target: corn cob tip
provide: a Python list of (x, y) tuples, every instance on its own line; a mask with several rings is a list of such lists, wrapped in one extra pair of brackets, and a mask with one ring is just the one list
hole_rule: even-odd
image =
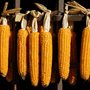
[(71, 85), (75, 85), (76, 83), (76, 77), (72, 76), (71, 78), (73, 79), (69, 80), (69, 84)]
[(33, 86), (36, 87), (38, 86), (38, 83), (32, 83)]
[(1, 74), (2, 77), (6, 77), (6, 75), (2, 73)]
[(44, 88), (48, 87), (50, 85), (46, 84), (41, 86), (45, 87)]
[(25, 75), (23, 73), (21, 74), (20, 75), (23, 81), (24, 79), (25, 81)]
[(23, 75), (21, 75), (22, 80), (25, 80), (25, 76)]
[(63, 80), (67, 80), (68, 76), (65, 76), (61, 75), (61, 77)]
[(49, 82), (45, 83), (46, 82), (41, 82), (43, 88), (44, 87), (45, 88), (49, 86), (50, 83)]

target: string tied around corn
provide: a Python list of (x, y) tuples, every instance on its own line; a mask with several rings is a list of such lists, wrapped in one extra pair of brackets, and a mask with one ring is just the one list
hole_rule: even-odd
[(38, 3), (35, 3), (35, 4), (38, 8), (44, 12), (45, 16), (44, 17), (43, 24), (44, 30), (45, 32), (49, 32), (50, 28), (50, 22), (51, 20), (50, 19), (55, 15), (59, 13), (59, 11), (52, 11), (42, 4)]
[[(44, 31), (47, 32), (49, 32), (50, 28), (50, 22), (51, 14), (51, 10), (47, 9), (48, 8), (43, 5), (39, 3), (35, 3), (36, 6), (45, 13), (44, 19), (43, 22)], [(52, 13), (52, 15), (56, 14), (57, 13)]]
[[(47, 9), (47, 7), (42, 4), (39, 3), (35, 3), (36, 6), (45, 13), (50, 11), (51, 10)], [(56, 10), (51, 12), (51, 17), (56, 15), (61, 12)]]
[(27, 22), (27, 21), (24, 16), (23, 18), (22, 16), (21, 25), (22, 30), (26, 30)]
[(44, 30), (45, 32), (49, 32), (50, 28), (50, 18), (51, 10), (48, 10), (45, 15), (44, 17), (43, 24)]
[(38, 12), (40, 11), (32, 10), (30, 14), (34, 17), (32, 21), (32, 32), (38, 32), (38, 20), (37, 22), (38, 17), (42, 15), (43, 13)]
[(86, 26), (89, 27), (90, 27), (90, 9), (88, 9), (81, 5), (75, 1), (70, 1), (72, 2), (67, 2), (67, 5), (71, 7), (73, 7), (69, 10), (69, 14), (76, 14), (81, 12), (82, 13), (85, 15), (86, 15)]
[(32, 11), (27, 11), (26, 13), (22, 15), (21, 22), (21, 26), (22, 30), (26, 30), (27, 23), (26, 16)]
[(71, 7), (70, 11), (69, 9), (69, 14), (76, 14), (81, 12), (82, 13), (86, 15), (90, 15), (90, 9), (88, 9), (78, 3), (79, 2), (73, 1), (71, 1), (66, 3), (69, 7)]

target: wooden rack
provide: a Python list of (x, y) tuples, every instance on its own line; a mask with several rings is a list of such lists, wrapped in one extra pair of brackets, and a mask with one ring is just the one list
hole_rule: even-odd
[[(59, 13), (53, 17), (53, 20), (57, 22), (56, 28), (58, 31), (59, 25), (58, 21), (60, 21), (62, 19), (63, 15), (62, 15), (64, 12), (64, 0), (58, 0), (57, 5), (57, 10), (61, 12)], [(69, 21), (81, 21), (83, 19), (84, 15), (80, 14), (78, 15), (69, 15)], [(57, 90), (63, 90), (63, 86), (62, 79), (60, 79), (60, 81), (58, 85), (57, 86)], [(15, 0), (15, 7), (18, 7), (19, 9), (20, 5), (20, 0)], [(18, 90), (16, 88), (16, 83), (15, 86), (14, 90)], [(43, 89), (42, 88), (42, 90), (43, 90)]]
[[(59, 15), (55, 15), (53, 18), (54, 21), (60, 21), (63, 15), (61, 14), (64, 13), (64, 0), (58, 0), (57, 5), (57, 10), (61, 12), (57, 14)], [(81, 21), (83, 19), (84, 15), (80, 14), (76, 15), (69, 15), (69, 21)], [(20, 0), (15, 0), (15, 7), (20, 8)]]

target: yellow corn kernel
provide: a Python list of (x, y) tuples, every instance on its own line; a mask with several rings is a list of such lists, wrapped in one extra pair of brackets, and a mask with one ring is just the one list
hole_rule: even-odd
[(29, 66), (30, 72), (31, 82), (33, 86), (37, 86), (39, 81), (39, 32), (31, 32), (29, 35)]

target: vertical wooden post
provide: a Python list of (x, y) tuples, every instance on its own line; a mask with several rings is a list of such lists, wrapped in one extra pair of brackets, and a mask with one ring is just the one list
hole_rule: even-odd
[(62, 14), (64, 11), (64, 0), (58, 0), (58, 5), (57, 3), (58, 7), (58, 12), (59, 10)]
[[(13, 25), (14, 35), (14, 54), (15, 52), (13, 63), (13, 70), (14, 68), (13, 73), (14, 74), (13, 77), (14, 78), (13, 85), (13, 90), (18, 90), (17, 83), (17, 30), (14, 29), (16, 29), (15, 25), (15, 21), (13, 21)], [(15, 8), (20, 8), (20, 0), (15, 0), (14, 4), (15, 2), (14, 6), (15, 4)], [(14, 18), (13, 17), (13, 19), (14, 19)]]
[[(57, 3), (58, 7), (58, 11), (62, 12), (60, 13), (59, 14), (59, 15), (64, 12), (64, 0), (58, 0), (58, 5)], [(63, 90), (63, 85), (61, 77), (59, 83), (57, 86), (57, 90)], [(59, 30), (58, 26), (58, 22), (57, 25), (57, 29)]]
[(13, 33), (14, 33), (13, 36), (14, 37), (13, 40), (13, 45), (14, 43), (13, 48), (13, 90), (17, 90), (17, 33), (15, 25), (15, 21), (13, 20), (15, 20), (12, 16), (12, 21)]
[(20, 8), (20, 0), (15, 0), (15, 6), (16, 8)]
[(62, 79), (60, 79), (60, 81), (58, 85), (58, 90), (63, 90), (63, 86)]
[(14, 90), (17, 90), (17, 86), (18, 85), (14, 84)]

